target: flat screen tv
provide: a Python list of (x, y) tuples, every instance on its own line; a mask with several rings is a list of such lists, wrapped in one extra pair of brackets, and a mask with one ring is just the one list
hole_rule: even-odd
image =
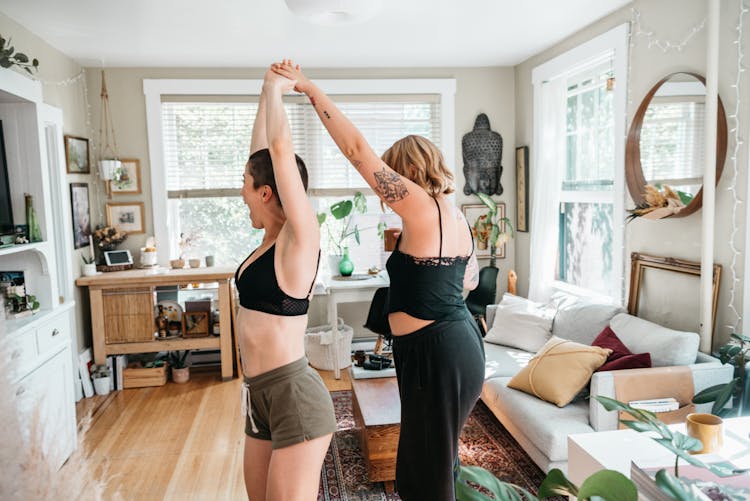
[(14, 231), (10, 186), (3, 133), (2, 121), (0, 121), (0, 234), (12, 234)]

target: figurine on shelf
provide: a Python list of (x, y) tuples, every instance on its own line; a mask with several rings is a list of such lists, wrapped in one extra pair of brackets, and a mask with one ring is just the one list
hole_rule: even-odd
[(158, 306), (158, 314), (155, 319), (155, 322), (159, 338), (165, 338), (168, 334), (168, 326), (169, 322), (167, 317), (164, 312), (164, 307), (160, 303)]

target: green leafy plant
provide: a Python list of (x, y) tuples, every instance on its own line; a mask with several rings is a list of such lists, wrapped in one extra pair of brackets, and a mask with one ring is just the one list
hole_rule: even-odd
[[(747, 375), (746, 368), (750, 351), (750, 337), (738, 334), (733, 332), (730, 336), (730, 341), (719, 348), (719, 357), (722, 364), (734, 365), (736, 377), (728, 383), (712, 386), (696, 394), (693, 399), (693, 403), (700, 404), (713, 402), (712, 413), (719, 416), (742, 415), (746, 412), (745, 405), (748, 396), (744, 394)], [(726, 408), (728, 401), (734, 397), (734, 407)]]
[[(600, 470), (584, 480), (580, 487), (571, 482), (560, 469), (553, 469), (546, 476), (539, 488), (538, 498), (516, 485), (500, 481), (490, 472), (482, 468), (470, 466), (459, 466), (457, 471), (456, 492), (456, 501), (521, 501), (543, 499), (555, 496), (570, 496), (578, 500), (603, 499), (607, 501), (637, 501), (638, 493), (635, 484), (623, 474), (612, 470)], [(651, 432), (652, 439), (675, 454), (674, 470), (661, 469), (655, 476), (655, 483), (663, 491), (678, 501), (693, 501), (697, 499), (689, 487), (679, 479), (679, 458), (690, 464), (707, 469), (719, 476), (728, 476), (736, 473), (728, 463), (706, 464), (690, 454), (690, 451), (700, 450), (703, 446), (700, 441), (682, 433), (671, 430), (651, 412), (633, 408), (626, 404), (607, 397), (594, 396), (607, 411), (622, 411), (632, 416), (632, 420), (620, 419), (621, 423), (638, 432)]]
[[(367, 210), (367, 204), (365, 196), (358, 190), (352, 199), (347, 199), (341, 200), (333, 204), (329, 208), (329, 213), (338, 224), (334, 224), (328, 217), (327, 213), (323, 212), (317, 213), (317, 218), (319, 226), (325, 226), (329, 239), (330, 245), (335, 254), (340, 255), (342, 254), (348, 238), (353, 236), (358, 245), (360, 242), (360, 231), (357, 225), (352, 225), (352, 219), (355, 214), (365, 214)], [(385, 223), (378, 223), (378, 233), (381, 239), (385, 228)]]
[(92, 378), (96, 379), (106, 377), (111, 377), (112, 374), (110, 369), (105, 365), (94, 365), (91, 369), (91, 374)]
[(80, 254), (81, 259), (84, 264), (93, 264), (95, 260), (95, 258), (94, 257), (83, 255), (85, 254)]
[(24, 69), (29, 75), (38, 70), (39, 62), (36, 58), (29, 60), (29, 58), (25, 53), (15, 52), (15, 47), (11, 45), (11, 39), (6, 39), (0, 36), (0, 67), (5, 68), (10, 68), (14, 65)]
[(189, 350), (182, 351), (175, 351), (169, 352), (168, 357), (168, 362), (171, 368), (180, 369), (187, 367), (187, 357), (189, 353)]
[[(515, 233), (510, 219), (506, 217), (499, 217), (497, 204), (489, 195), (479, 192), (476, 194), (488, 209), (488, 213), (484, 216), (478, 218), (473, 232), (478, 241), (486, 241), (490, 247), (490, 255), (491, 261), (490, 266), (495, 266), (496, 247), (505, 243), (509, 240), (514, 237)], [(477, 224), (482, 220), (480, 225), (481, 233), (481, 237), (477, 228)]]

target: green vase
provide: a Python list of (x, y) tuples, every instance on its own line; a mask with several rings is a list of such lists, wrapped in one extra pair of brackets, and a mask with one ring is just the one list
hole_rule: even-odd
[(354, 270), (354, 265), (349, 256), (348, 248), (345, 246), (343, 256), (339, 264), (339, 271), (342, 276), (351, 276)]
[(33, 200), (31, 195), (25, 194), (26, 215), (28, 236), (29, 242), (38, 242), (42, 240), (41, 232), (33, 205)]

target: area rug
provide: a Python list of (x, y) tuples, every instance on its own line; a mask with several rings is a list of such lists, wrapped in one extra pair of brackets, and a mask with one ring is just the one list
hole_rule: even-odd
[[(351, 391), (331, 392), (334, 404), (338, 426), (323, 465), (318, 501), (391, 501), (400, 499), (397, 494), (386, 493), (383, 482), (368, 483), (366, 468), (354, 426), (351, 403)], [(484, 404), (480, 400), (471, 414), (461, 434), (459, 454), (462, 464), (481, 466), (491, 471), (501, 480), (520, 485), (534, 494), (545, 475), (520, 447)]]

